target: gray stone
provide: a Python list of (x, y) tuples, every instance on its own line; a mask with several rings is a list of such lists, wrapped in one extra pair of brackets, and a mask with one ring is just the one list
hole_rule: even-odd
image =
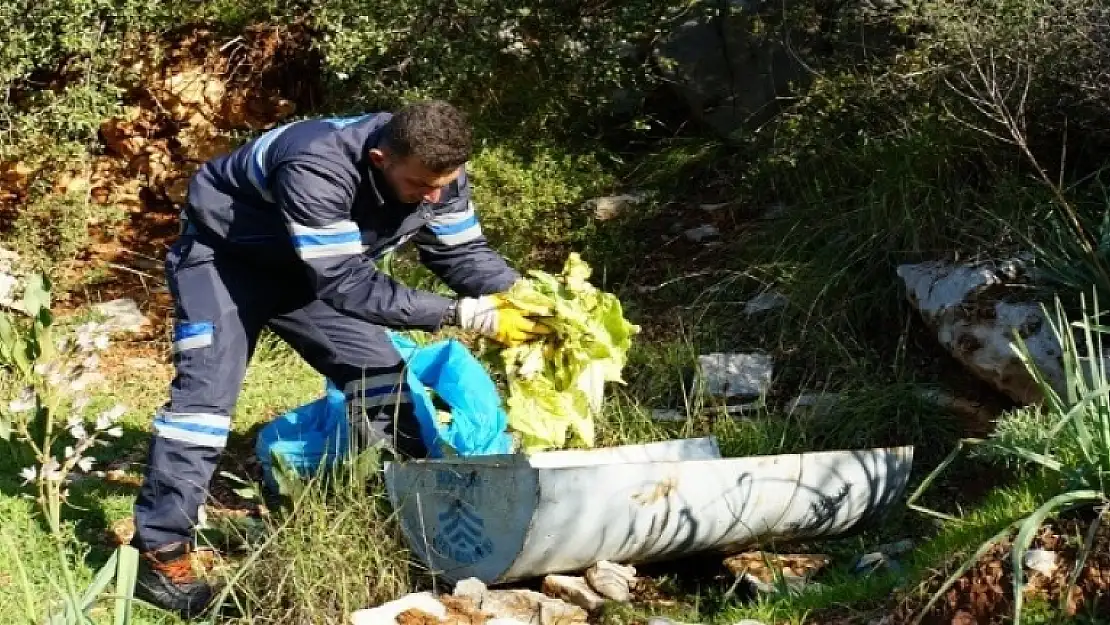
[(713, 224), (705, 224), (685, 231), (684, 236), (689, 240), (695, 242), (702, 242), (720, 235), (719, 231)]
[(724, 208), (731, 206), (733, 204), (730, 202), (723, 202), (719, 203), (710, 203), (700, 204), (699, 207), (701, 210), (712, 213), (712, 212), (716, 212)]
[(648, 197), (641, 193), (633, 193), (595, 198), (587, 201), (584, 206), (593, 213), (594, 217), (600, 221), (606, 221), (619, 217), (632, 207), (644, 203)]
[(918, 310), (926, 322), (937, 334), (939, 342), (970, 371), (1016, 401), (1027, 404), (1038, 403), (1042, 397), (1042, 392), (1014, 349), (1013, 336), (1015, 332), (1022, 336), (1035, 363), (1052, 385), (1062, 391), (1064, 374), (1061, 359), (1062, 351), (1040, 303), (1017, 296), (1028, 294), (1032, 285), (1031, 277), (1023, 273), (1024, 263), (1019, 260), (1002, 263), (982, 263), (959, 265), (935, 262), (898, 266), (897, 273), (906, 285), (909, 300)]
[(803, 393), (792, 400), (787, 407), (788, 414), (804, 414), (819, 418), (830, 414), (840, 400), (840, 395), (833, 393)]
[(888, 568), (895, 571), (899, 571), (902, 567), (897, 561), (888, 554), (878, 551), (860, 555), (854, 563), (852, 569), (856, 573), (870, 573), (883, 568)]
[(111, 332), (129, 332), (134, 333), (141, 332), (143, 327), (149, 324), (149, 320), (140, 311), (136, 302), (129, 298), (123, 298), (97, 304), (93, 307), (97, 313), (105, 317), (103, 324), (104, 328)]
[(745, 303), (744, 309), (744, 313), (749, 316), (785, 307), (789, 302), (788, 298), (784, 295), (780, 293), (772, 291), (767, 291), (760, 294)]
[(723, 407), (724, 413), (731, 417), (746, 417), (757, 414), (766, 407), (764, 401), (753, 401), (737, 404), (730, 404)]
[(704, 382), (706, 391), (710, 396), (752, 398), (764, 396), (771, 386), (773, 367), (773, 360), (770, 355), (755, 353), (713, 353), (698, 356), (699, 373)]
[(687, 415), (682, 411), (675, 409), (651, 409), (651, 419), (655, 421), (670, 422), (682, 422), (687, 420)]

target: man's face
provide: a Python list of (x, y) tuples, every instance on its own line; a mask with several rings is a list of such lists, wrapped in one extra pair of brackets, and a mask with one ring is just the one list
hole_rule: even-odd
[(386, 150), (375, 148), (370, 151), (371, 161), (382, 173), (393, 194), (403, 203), (417, 203), (423, 200), (435, 203), (439, 201), (443, 188), (456, 180), (463, 169), (460, 167), (448, 172), (436, 172), (429, 169), (413, 157), (397, 157)]

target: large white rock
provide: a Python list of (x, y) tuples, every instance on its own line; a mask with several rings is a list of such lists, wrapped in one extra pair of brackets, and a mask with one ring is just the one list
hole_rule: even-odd
[(1028, 346), (1034, 361), (1050, 382), (1059, 389), (1063, 386), (1061, 349), (1040, 303), (1019, 297), (1022, 292), (1028, 292), (1032, 279), (1021, 260), (998, 263), (982, 263), (963, 265), (934, 262), (898, 266), (897, 273), (906, 285), (909, 300), (920, 312), (927, 324), (937, 333), (940, 343), (973, 373), (1016, 401), (1028, 404), (1040, 402), (1043, 394), (1017, 355), (1014, 337), (1015, 330)]

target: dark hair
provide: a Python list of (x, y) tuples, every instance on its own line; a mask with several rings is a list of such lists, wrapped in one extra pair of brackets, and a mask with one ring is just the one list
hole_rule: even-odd
[(385, 131), (384, 142), (391, 152), (402, 157), (414, 157), (424, 166), (437, 173), (452, 170), (462, 165), (469, 159), (471, 150), (471, 133), (465, 115), (450, 104), (438, 99), (409, 104), (394, 114)]

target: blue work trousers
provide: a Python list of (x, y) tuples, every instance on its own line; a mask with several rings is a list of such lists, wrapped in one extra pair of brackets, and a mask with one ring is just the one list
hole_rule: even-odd
[(136, 536), (133, 544), (144, 552), (191, 539), (212, 475), (228, 439), (233, 412), (253, 350), (263, 328), (269, 328), (347, 395), (349, 418), (355, 421), (352, 431), (366, 442), (385, 439), (397, 453), (409, 456), (425, 456), (403, 371), (403, 361), (382, 327), (341, 313), (315, 297), (306, 276), (289, 267), (274, 267), (227, 248), (189, 227), (174, 244), (166, 258), (166, 275), (175, 306), (173, 353), (175, 372), (167, 402), (155, 415), (145, 476), (135, 507)]

